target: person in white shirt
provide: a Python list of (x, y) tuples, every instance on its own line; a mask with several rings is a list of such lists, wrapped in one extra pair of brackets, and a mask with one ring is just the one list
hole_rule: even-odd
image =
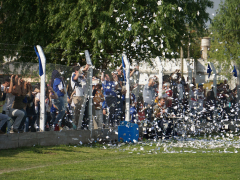
[[(16, 116), (16, 118), (13, 124), (13, 131), (17, 133), (18, 131), (19, 133), (19, 129), (18, 129), (25, 114), (24, 112), (18, 109), (16, 109), (12, 108), (15, 98), (15, 96), (20, 96), (21, 94), (21, 89), (20, 84), (21, 84), (20, 80), (16, 74), (15, 78), (14, 79), (14, 75), (12, 75), (11, 78), (10, 82), (10, 86), (9, 89), (6, 90), (6, 98), (5, 103), (3, 107), (3, 111), (5, 111), (6, 115), (8, 115), (10, 117)], [(11, 126), (8, 126), (8, 130), (10, 127)], [(15, 80), (15, 85), (14, 83)]]
[(183, 99), (183, 84), (181, 82), (181, 77), (177, 82), (178, 98), (181, 103)]
[(83, 122), (79, 122), (79, 118), (81, 111), (81, 107), (83, 103), (84, 99), (84, 93), (86, 86), (86, 80), (82, 72), (86, 71), (89, 69), (89, 65), (86, 65), (85, 68), (80, 68), (80, 66), (75, 66), (74, 68), (74, 72), (72, 73), (71, 80), (71, 86), (73, 90), (74, 94), (72, 98), (72, 100), (74, 104), (74, 116), (73, 123), (77, 128), (79, 123), (79, 125)]
[[(10, 117), (5, 114), (0, 113), (0, 134), (5, 134), (6, 132), (6, 127), (5, 127), (5, 131), (3, 130), (2, 132), (1, 128), (3, 128), (4, 130), (4, 127), (5, 123), (10, 121)], [(10, 80), (8, 77), (3, 85), (1, 85), (0, 100), (1, 101), (2, 101), (3, 95), (4, 93), (5, 95), (6, 91), (7, 87), (5, 86), (9, 86), (10, 82)]]

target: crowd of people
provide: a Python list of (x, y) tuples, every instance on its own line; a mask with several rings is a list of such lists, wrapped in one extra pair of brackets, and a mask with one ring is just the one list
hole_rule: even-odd
[[(111, 72), (107, 71), (103, 71), (98, 75), (91, 77), (93, 82), (92, 91), (92, 99), (85, 95), (87, 94), (89, 89), (87, 75), (89, 68), (88, 64), (84, 67), (74, 66), (69, 82), (65, 81), (57, 69), (53, 71), (51, 79), (46, 83), (45, 94), (45, 130), (51, 130), (58, 131), (62, 129), (88, 129), (90, 122), (88, 115), (88, 101), (92, 100), (92, 106), (93, 128), (106, 128), (118, 126), (120, 122), (125, 120), (126, 82), (122, 66)], [(150, 77), (147, 83), (141, 87), (133, 80), (133, 76), (138, 73), (138, 66), (130, 71), (130, 119), (132, 123), (150, 122), (156, 122), (155, 127), (162, 132), (164, 120), (169, 120), (168, 117), (186, 117), (194, 119), (197, 122), (219, 120), (236, 120), (238, 107), (237, 100), (237, 88), (230, 90), (226, 81), (217, 85), (217, 94), (215, 95), (213, 89), (203, 89), (203, 83), (196, 84), (194, 77), (191, 84), (187, 82), (178, 69), (165, 79), (162, 85), (162, 94), (159, 96), (159, 82), (156, 76)], [(4, 102), (0, 116), (0, 134), (10, 133), (35, 132), (39, 130), (40, 106), (40, 98), (42, 94), (40, 90), (40, 84), (33, 85), (29, 82), (25, 81), (17, 75), (13, 75), (10, 77), (6, 77), (1, 85), (1, 90), (0, 99)], [(171, 121), (167, 131), (171, 132)]]
[[(151, 125), (154, 130), (153, 134), (158, 135), (162, 137), (163, 133), (166, 136), (177, 134), (178, 133), (173, 131), (173, 119), (181, 119), (182, 122), (190, 120), (196, 125), (205, 122), (215, 123), (225, 121), (236, 121), (238, 117), (237, 88), (231, 89), (229, 87), (227, 80), (225, 80), (217, 85), (216, 90), (217, 93), (215, 95), (213, 85), (209, 88), (204, 88), (204, 83), (196, 83), (194, 77), (190, 84), (188, 79), (187, 82), (178, 69), (176, 71), (166, 78), (162, 85), (162, 96), (157, 96), (158, 92), (158, 82), (156, 77), (150, 78), (148, 82), (144, 87), (143, 91), (143, 95), (146, 118), (153, 122)], [(165, 122), (166, 126), (163, 125)], [(152, 132), (151, 130), (148, 131)]]

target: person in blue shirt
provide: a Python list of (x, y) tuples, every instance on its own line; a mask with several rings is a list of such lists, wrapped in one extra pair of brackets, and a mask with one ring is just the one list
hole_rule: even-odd
[(56, 110), (58, 110), (54, 107), (53, 103), (50, 110), (50, 114), (52, 119), (51, 118), (52, 123), (54, 123), (56, 119)]
[(108, 127), (107, 116), (106, 118), (107, 114), (107, 107), (105, 99), (102, 103), (103, 119), (103, 128), (104, 128)]
[(117, 75), (113, 73), (112, 75), (113, 77), (111, 80), (110, 77), (108, 74), (104, 74), (104, 72), (102, 72), (101, 81), (102, 81), (103, 95), (104, 95), (106, 104), (109, 110), (109, 114), (108, 119), (109, 117), (109, 122), (110, 126), (115, 126), (113, 125), (117, 124), (115, 108), (116, 108), (117, 100), (117, 96), (116, 91), (118, 87), (118, 82)]
[(133, 123), (137, 123), (137, 117), (136, 119), (137, 113), (136, 104), (137, 104), (135, 96), (132, 92), (130, 95), (130, 114), (131, 122)]
[(53, 123), (55, 127), (55, 131), (56, 131), (60, 128), (58, 128), (58, 123), (63, 117), (65, 113), (64, 96), (64, 95), (66, 92), (64, 90), (64, 84), (62, 78), (60, 74), (57, 70), (53, 70), (52, 74), (51, 85), (51, 86), (56, 94), (57, 94), (58, 98), (57, 99), (53, 99), (52, 102), (57, 108), (59, 112), (54, 122)]

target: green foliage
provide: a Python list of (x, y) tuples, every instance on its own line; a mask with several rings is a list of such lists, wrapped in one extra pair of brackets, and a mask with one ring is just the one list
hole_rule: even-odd
[[(163, 58), (179, 57), (179, 47), (185, 42), (192, 43), (196, 35), (202, 35), (206, 23), (209, 19), (209, 14), (205, 12), (207, 7), (213, 7), (212, 0), (162, 0), (158, 1), (154, 0), (144, 0), (139, 1), (135, 0), (107, 0), (103, 1), (95, 0), (55, 0), (51, 1), (43, 0), (5, 0), (3, 4), (0, 15), (2, 34), (1, 38), (3, 43), (12, 43), (17, 44), (6, 49), (8, 50), (0, 53), (7, 55), (15, 55), (18, 51), (19, 61), (26, 61), (37, 62), (36, 56), (31, 48), (38, 44), (45, 48), (47, 61), (51, 63), (65, 64), (70, 65), (77, 62), (85, 64), (84, 56), (79, 54), (85, 50), (89, 50), (94, 66), (104, 69), (112, 62), (114, 66), (121, 64), (121, 56), (124, 51), (130, 60), (136, 59), (137, 61), (148, 60), (153, 57), (160, 56)], [(193, 29), (197, 29), (195, 34), (189, 32)], [(5, 45), (0, 44), (1, 48)], [(23, 46), (26, 44), (32, 46)]]
[(217, 12), (212, 22), (211, 29), (211, 47), (209, 55), (210, 55), (211, 60), (215, 60), (219, 62), (221, 65), (222, 71), (227, 70), (225, 71), (229, 72), (229, 69), (232, 64), (236, 65), (240, 65), (240, 39), (239, 35), (240, 31), (240, 21), (239, 17), (240, 11), (240, 7), (239, 0), (225, 0), (225, 2), (220, 4), (220, 7)]
[[(47, 1), (29, 0), (23, 0), (25, 1), (17, 0), (7, 0), (2, 2), (2, 7), (0, 13), (0, 21), (2, 22), (0, 25), (0, 29), (2, 29), (1, 36), (0, 52), (1, 56), (14, 56), (18, 55), (19, 61), (28, 62), (36, 62), (36, 56), (34, 53), (33, 46), (39, 44), (42, 46), (47, 46), (51, 40), (51, 35), (52, 37), (51, 31), (49, 27), (45, 21), (47, 14)], [(5, 44), (11, 44), (10, 46)]]

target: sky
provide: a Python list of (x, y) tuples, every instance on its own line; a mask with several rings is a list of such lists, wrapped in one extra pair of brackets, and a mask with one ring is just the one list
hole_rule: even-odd
[[(207, 12), (210, 14), (210, 18), (213, 19), (216, 14), (216, 11), (219, 7), (220, 2), (223, 1), (223, 2), (226, 0), (211, 0), (214, 2), (214, 6), (211, 10), (211, 8), (207, 8)], [(210, 22), (207, 22), (207, 26), (211, 25), (210, 24)]]

